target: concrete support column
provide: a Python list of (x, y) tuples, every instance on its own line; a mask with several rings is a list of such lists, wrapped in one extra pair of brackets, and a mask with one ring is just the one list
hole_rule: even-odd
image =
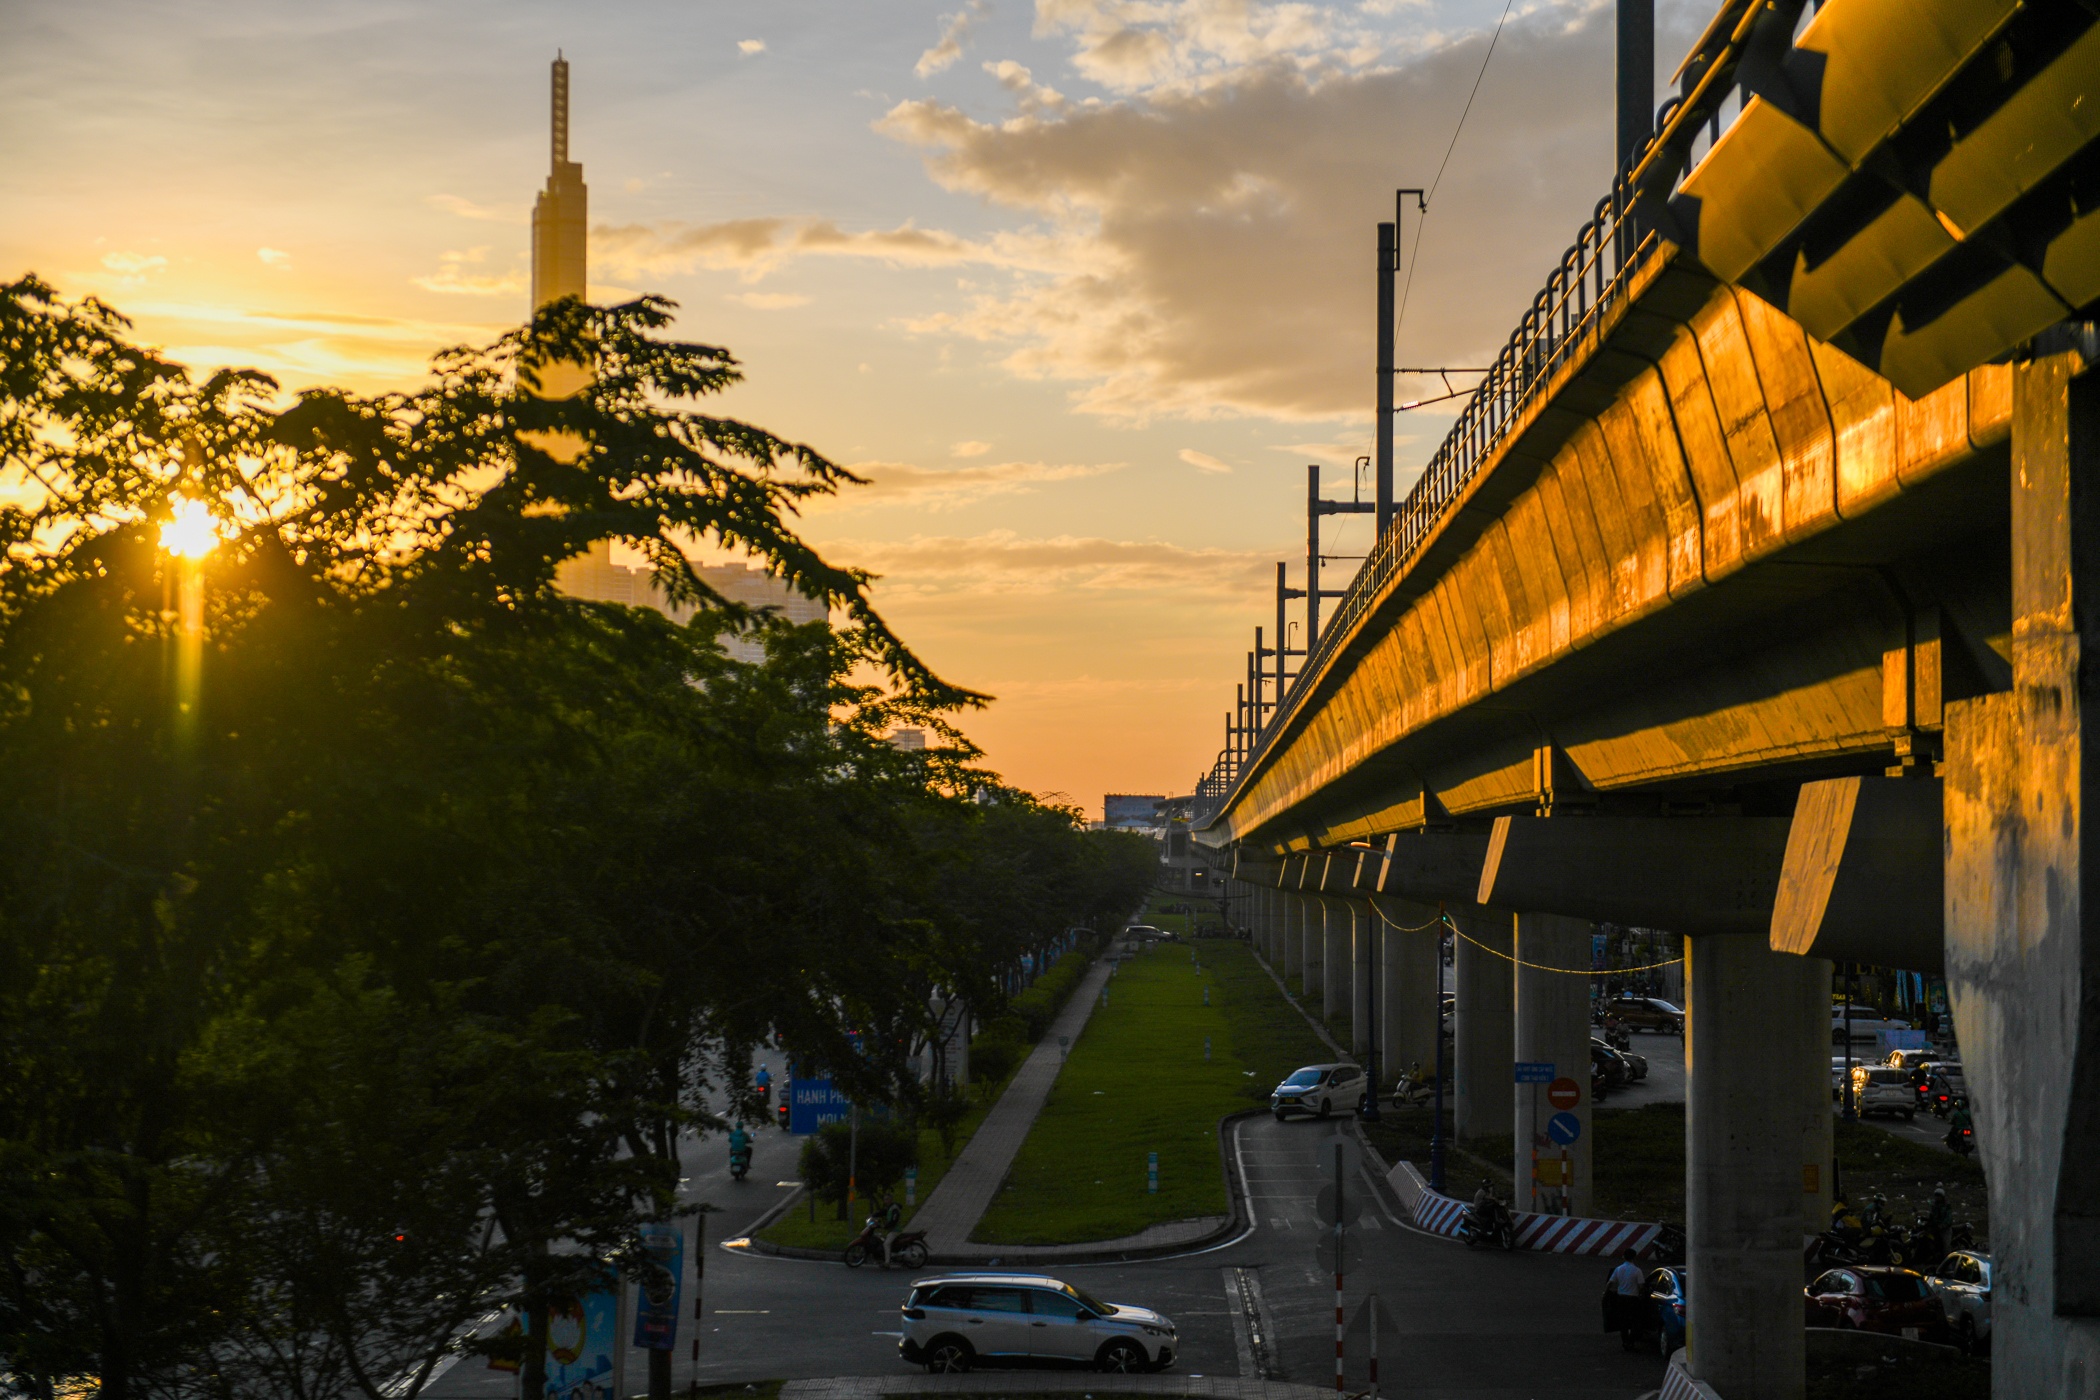
[(2089, 745), (2088, 715), (2100, 718), (2100, 670), (2084, 661), (2100, 610), (2100, 381), (2076, 353), (2059, 353), (2014, 366), (2011, 483), (2011, 619), (2013, 690), (1947, 704), (1945, 720), (1945, 944), (1947, 975), (1990, 1196), (1994, 1395), (2089, 1395), (2100, 1372), (2100, 1116), (2090, 1088), (2100, 1074), (2100, 935), (2084, 908), (2084, 877), (2090, 868), (2100, 880), (2100, 851), (2082, 827), (2100, 772), (2100, 742)]
[(1320, 901), (1323, 928), (1321, 990), (1321, 1018), (1330, 1023), (1347, 1009), (1353, 983), (1351, 972), (1351, 916), (1347, 900), (1324, 896)]
[[(1564, 1202), (1567, 1215), (1589, 1216), (1593, 1200), (1588, 981), (1591, 925), (1585, 920), (1557, 915), (1524, 913), (1515, 916), (1515, 955), (1523, 962), (1515, 969), (1514, 1054), (1517, 1061), (1553, 1063), (1556, 1076), (1575, 1082), (1576, 1105), (1563, 1111), (1549, 1102), (1547, 1085), (1527, 1085), (1515, 1095), (1513, 1168), (1516, 1210), (1547, 1210)], [(1578, 1136), (1566, 1145), (1552, 1141), (1547, 1132), (1550, 1120), (1559, 1112), (1572, 1113), (1579, 1125)], [(1561, 1163), (1564, 1155), (1572, 1180), (1549, 1185), (1534, 1180), (1534, 1161)]]
[(1326, 900), (1310, 895), (1303, 902), (1304, 934), (1302, 942), (1302, 958), (1301, 981), (1304, 994), (1310, 999), (1322, 996), (1326, 977)]
[(1254, 905), (1255, 914), (1252, 945), (1257, 953), (1266, 960), (1270, 957), (1270, 946), (1273, 930), (1275, 889), (1266, 885), (1256, 886)]
[(1775, 952), (1755, 936), (1726, 935), (1687, 939), (1689, 999), (1686, 1049), (1688, 1090), (1686, 1155), (1690, 1370), (1729, 1400), (1799, 1400), (1806, 1389), (1802, 1252), (1804, 1234), (1820, 1228), (1827, 1216), (1832, 1132), (1828, 1087), (1830, 962)]
[(1386, 1089), (1415, 1063), (1434, 1073), (1439, 1012), (1438, 911), (1433, 907), (1382, 895), (1374, 900), (1373, 918), (1380, 930), (1382, 969), (1379, 1012), (1382, 1089)]
[(1515, 1105), (1513, 1076), (1515, 980), (1513, 962), (1515, 923), (1513, 916), (1473, 906), (1449, 911), (1461, 935), (1454, 937), (1454, 1134), (1463, 1141), (1497, 1134), (1512, 1121)]
[(1379, 971), (1375, 945), (1375, 916), (1370, 912), (1367, 901), (1352, 900), (1348, 902), (1352, 971), (1349, 1008), (1350, 1030), (1348, 1041), (1350, 1052), (1360, 1063), (1364, 1063), (1369, 1052), (1374, 1029), (1371, 1023), (1373, 1007), (1373, 979)]
[(1285, 926), (1282, 963), (1275, 969), (1284, 977), (1304, 977), (1305, 938), (1309, 901), (1303, 896), (1287, 891), (1284, 895)]

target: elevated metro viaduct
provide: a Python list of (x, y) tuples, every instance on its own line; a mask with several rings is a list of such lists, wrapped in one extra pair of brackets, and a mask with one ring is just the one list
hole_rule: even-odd
[[(2100, 1395), (2100, 1095), (2100, 993), (2100, 920), (2084, 911), (2083, 876), (2100, 873), (2100, 833), (2083, 829), (2100, 605), (2100, 344), (2087, 317), (2100, 288), (2100, 200), (2069, 192), (2100, 172), (2090, 94), (2100, 88), (2100, 30), (2081, 6), (1829, 0), (1796, 37), (1798, 7), (1725, 5), (1686, 82), (1735, 64), (1742, 113), (1661, 205), (1643, 193), (1600, 239), (1646, 239), (1603, 296), (1512, 340), (1511, 364), (1544, 366), (1475, 439), (1476, 456), (1379, 547), (1197, 838), (1230, 853), (1262, 951), (1398, 1067), (1434, 1054), (1436, 906), (1457, 922), (1456, 1131), (1517, 1127), (1520, 1206), (1530, 1169), (1511, 1061), (1549, 1059), (1588, 1083), (1585, 979), (1532, 969), (1587, 965), (1589, 922), (1608, 920), (1687, 936), (1689, 1371), (1726, 1400), (1786, 1400), (1803, 1392), (1803, 1245), (1830, 1209), (1829, 1008), (1833, 959), (1947, 973), (1990, 1188), (1998, 1396)], [(1574, 1151), (1571, 1213), (1588, 1208), (1587, 1131)], [(1368, 1020), (1371, 967), (1381, 967), (1378, 1025)]]

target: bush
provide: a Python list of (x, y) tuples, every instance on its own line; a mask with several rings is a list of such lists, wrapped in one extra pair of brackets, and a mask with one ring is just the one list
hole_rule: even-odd
[(871, 1198), (879, 1188), (897, 1186), (907, 1168), (917, 1164), (919, 1134), (901, 1123), (886, 1121), (864, 1121), (859, 1128), (856, 1153), (849, 1123), (829, 1122), (804, 1143), (797, 1173), (814, 1196), (837, 1202), (843, 1219), (850, 1167), (854, 1168), (860, 1198)]
[(1000, 1020), (1018, 1019), (1024, 1026), (1028, 1043), (1040, 1041), (1048, 1032), (1058, 1013), (1084, 978), (1093, 958), (1094, 948), (1084, 943), (1065, 954), (1027, 989), (1011, 1000), (1006, 1017)]
[(973, 1081), (982, 1084), (996, 1083), (1004, 1079), (1019, 1063), (1025, 1048), (1017, 1042), (1009, 1039), (990, 1038), (981, 1035), (972, 1039), (970, 1046), (970, 1074)]

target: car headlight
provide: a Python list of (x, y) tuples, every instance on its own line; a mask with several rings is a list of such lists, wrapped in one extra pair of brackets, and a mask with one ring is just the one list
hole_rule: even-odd
[(1149, 1324), (1143, 1324), (1143, 1329), (1147, 1334), (1157, 1336), (1164, 1336), (1171, 1335), (1171, 1330)]

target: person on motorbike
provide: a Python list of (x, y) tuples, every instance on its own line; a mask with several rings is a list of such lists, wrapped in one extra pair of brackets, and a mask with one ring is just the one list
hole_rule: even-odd
[(890, 1267), (893, 1248), (901, 1226), (902, 1209), (886, 1186), (878, 1192), (874, 1219), (876, 1228), (881, 1236), (882, 1255), (884, 1268)]
[(1973, 1148), (1973, 1120), (1967, 1098), (1958, 1099), (1950, 1115), (1950, 1126), (1945, 1139), (1947, 1145), (1959, 1155), (1964, 1155)]
[(1483, 1179), (1470, 1204), (1469, 1214), (1474, 1230), (1491, 1238), (1495, 1236), (1501, 1218), (1502, 1204), (1494, 1192), (1490, 1180)]
[(769, 1101), (772, 1076), (768, 1066), (765, 1062), (761, 1062), (754, 1077), (754, 1083), (762, 1106)]
[(733, 1128), (728, 1141), (730, 1159), (733, 1168), (740, 1159), (748, 1161), (752, 1148), (751, 1136), (740, 1119)]

